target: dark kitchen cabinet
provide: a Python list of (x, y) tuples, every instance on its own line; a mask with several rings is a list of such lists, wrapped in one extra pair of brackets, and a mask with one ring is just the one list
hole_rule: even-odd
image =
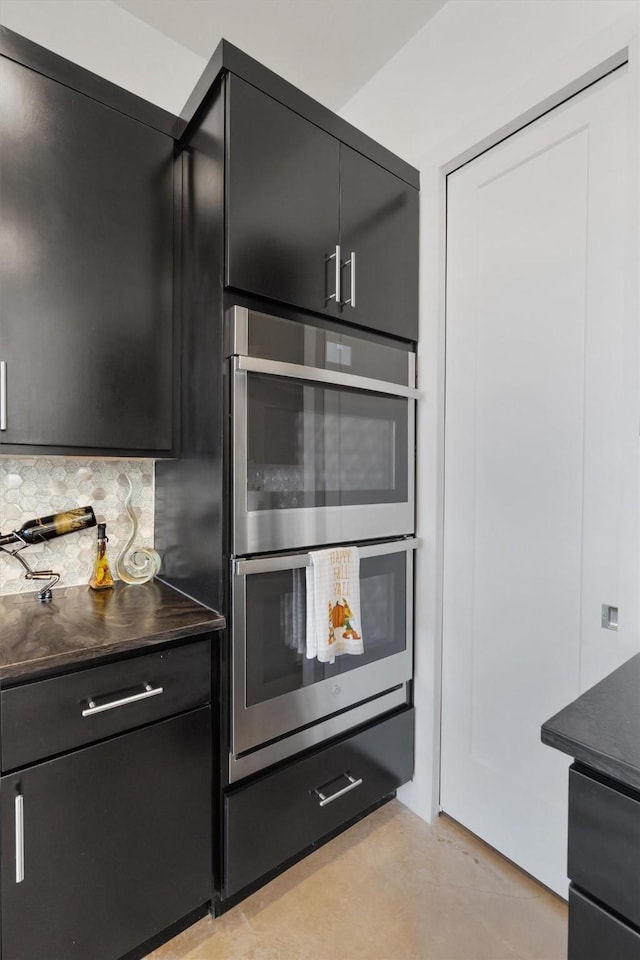
[(8, 57), (0, 58), (0, 139), (2, 143), (0, 174), (2, 253), (0, 260), (0, 360), (4, 363), (2, 443), (6, 452), (28, 455), (48, 448), (61, 453), (94, 452), (167, 455), (174, 448), (173, 343), (173, 137)]
[(583, 894), (573, 884), (569, 891), (569, 960), (628, 960), (637, 960), (640, 956), (640, 931)]
[[(385, 333), (415, 341), (418, 337), (418, 192), (403, 181), (358, 152), (342, 143), (340, 185), (341, 202), (340, 213), (341, 226), (340, 235), (342, 260), (349, 264), (342, 269), (342, 315), (345, 320)], [(350, 263), (353, 252), (356, 262)]]
[(541, 732), (542, 742), (573, 757), (575, 761), (569, 769), (567, 871), (569, 881), (568, 959), (576, 960), (640, 960), (640, 697), (640, 654), (636, 654), (544, 723)]
[[(210, 885), (210, 783), (206, 775), (210, 751), (210, 708), (201, 709), (4, 777), (0, 802), (2, 829), (2, 960), (32, 960), (36, 958), (114, 960), (197, 908), (207, 897)], [(24, 842), (24, 878), (18, 883), (15, 853), (17, 800), (22, 807)]]
[(607, 960), (614, 956), (623, 960), (640, 957), (640, 793), (585, 767), (574, 764), (569, 771), (568, 875), (571, 882), (569, 901), (569, 960)]
[[(2, 960), (88, 960), (116, 960), (195, 913), (205, 913), (212, 896), (212, 754), (209, 641), (200, 641), (1, 690), (3, 729), (3, 774), (0, 791), (2, 942)], [(31, 762), (48, 752), (51, 758)]]
[(418, 214), (418, 191), (395, 175), (240, 78), (228, 76), (226, 199), (226, 282), (228, 286), (410, 340), (417, 340)]
[(328, 311), (337, 316), (337, 308), (326, 298), (335, 293), (335, 269), (327, 258), (335, 252), (339, 231), (339, 142), (307, 120), (236, 76), (228, 76), (228, 122), (226, 184), (226, 284), (234, 288), (319, 312)]

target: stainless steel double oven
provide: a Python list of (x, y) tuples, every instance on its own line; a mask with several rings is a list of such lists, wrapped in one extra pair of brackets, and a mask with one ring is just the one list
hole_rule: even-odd
[[(230, 781), (236, 780), (406, 703), (412, 669), (415, 430), (415, 354), (389, 340), (336, 332), (235, 306), (228, 316), (231, 392), (232, 534), (232, 681)], [(344, 655), (330, 665), (306, 658), (306, 578), (310, 550), (332, 544), (355, 544), (359, 546), (362, 623), (365, 651), (361, 656)]]

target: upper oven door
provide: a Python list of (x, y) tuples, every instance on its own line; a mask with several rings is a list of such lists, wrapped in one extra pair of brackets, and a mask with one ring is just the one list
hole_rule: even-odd
[[(234, 514), (233, 553), (243, 555), (325, 544), (407, 535), (414, 532), (415, 390), (412, 385), (381, 378), (390, 375), (410, 381), (413, 355), (393, 347), (268, 317), (268, 328), (273, 341), (270, 349), (260, 340), (260, 351), (272, 356), (237, 355), (233, 357), (233, 477)], [(284, 341), (280, 353), (292, 359), (274, 359), (279, 335)], [(377, 373), (376, 378), (353, 370)], [(321, 367), (302, 362), (305, 358)]]

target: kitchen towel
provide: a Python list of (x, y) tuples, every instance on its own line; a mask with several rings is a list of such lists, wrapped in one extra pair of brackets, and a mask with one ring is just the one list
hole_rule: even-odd
[(280, 603), (280, 623), (286, 645), (300, 655), (304, 654), (306, 649), (306, 628), (305, 624), (306, 618), (304, 570), (296, 568), (291, 571), (292, 577), (291, 592), (281, 594)]
[(336, 656), (344, 654), (362, 654), (364, 650), (361, 622), (359, 564), (359, 549), (354, 546), (342, 546), (324, 550), (311, 551), (310, 562), (306, 569), (307, 620), (306, 639), (306, 656), (310, 659), (316, 657), (321, 662), (333, 663)]

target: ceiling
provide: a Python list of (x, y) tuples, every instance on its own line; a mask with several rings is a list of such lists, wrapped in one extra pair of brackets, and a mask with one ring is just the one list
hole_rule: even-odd
[(338, 110), (445, 4), (446, 0), (113, 0), (119, 7), (207, 61), (223, 37), (257, 59), (331, 109)]

